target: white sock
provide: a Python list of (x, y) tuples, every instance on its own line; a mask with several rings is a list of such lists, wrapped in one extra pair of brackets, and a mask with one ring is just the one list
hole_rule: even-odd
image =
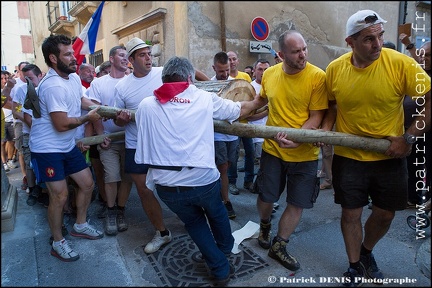
[(53, 244), (52, 245), (57, 247), (62, 245), (61, 244), (64, 240), (65, 242), (65, 238), (64, 238), (59, 241), (53, 241)]
[(87, 222), (85, 222), (81, 224), (75, 223), (74, 226), (76, 229), (81, 230), (88, 226)]

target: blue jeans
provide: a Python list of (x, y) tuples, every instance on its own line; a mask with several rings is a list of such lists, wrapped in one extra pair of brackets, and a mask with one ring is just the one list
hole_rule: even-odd
[(230, 165), (228, 169), (228, 173), (229, 183), (235, 185), (238, 177), (237, 168), (237, 164), (239, 156), (240, 144), (240, 139), (241, 139), (245, 153), (244, 158), (244, 165), (245, 171), (244, 182), (253, 182), (254, 178), (254, 160), (255, 156), (253, 140), (252, 138), (244, 137), (239, 137), (239, 144), (237, 150), (237, 155), (236, 160)]
[(234, 243), (227, 211), (222, 201), (220, 191), (221, 187), (220, 179), (210, 184), (194, 188), (190, 190), (178, 192), (165, 191), (162, 189), (157, 189), (158, 196), (180, 219), (185, 225), (185, 227), (192, 239), (198, 247), (212, 274), (216, 278), (221, 279), (225, 277), (229, 274), (229, 263), (226, 255), (230, 255)]

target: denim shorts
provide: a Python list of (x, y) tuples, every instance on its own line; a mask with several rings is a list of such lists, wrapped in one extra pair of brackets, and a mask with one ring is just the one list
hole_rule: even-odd
[(130, 149), (126, 148), (125, 151), (125, 159), (124, 172), (130, 174), (147, 174), (149, 167), (148, 165), (144, 164), (137, 164), (134, 159), (135, 155), (136, 149)]
[(260, 166), (254, 186), (255, 191), (258, 193), (261, 200), (266, 203), (273, 203), (278, 201), (281, 195), (286, 190), (287, 191), (286, 202), (297, 207), (304, 208), (312, 208), (318, 196), (320, 180), (317, 175), (318, 160), (301, 162), (287, 162), (264, 151), (262, 151)]
[(377, 161), (360, 161), (336, 155), (334, 155), (332, 165), (333, 181), (333, 185), (335, 193), (335, 203), (340, 204), (343, 208), (354, 209), (363, 207), (369, 203), (368, 196), (370, 196), (373, 204), (382, 209), (390, 211), (404, 210), (406, 207), (408, 191), (408, 176), (406, 158), (400, 159), (393, 159)]
[(13, 122), (5, 122), (5, 138), (2, 139), (2, 142), (13, 141), (14, 141), (15, 135)]
[(63, 180), (68, 176), (83, 170), (88, 167), (85, 159), (83, 155), (76, 145), (70, 152), (64, 153), (37, 153), (31, 152), (31, 160), (33, 167), (34, 172), (38, 183), (45, 182), (51, 182)]

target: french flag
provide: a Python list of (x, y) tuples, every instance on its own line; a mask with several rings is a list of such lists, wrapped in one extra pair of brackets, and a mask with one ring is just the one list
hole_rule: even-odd
[(79, 36), (76, 39), (72, 46), (74, 50), (74, 55), (77, 60), (77, 65), (78, 67), (82, 64), (86, 54), (93, 54), (94, 52), (100, 20), (104, 3), (106, 1), (102, 1), (99, 6), (86, 25)]

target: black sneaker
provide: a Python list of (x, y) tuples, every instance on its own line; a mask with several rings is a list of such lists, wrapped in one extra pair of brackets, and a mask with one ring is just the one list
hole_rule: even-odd
[(37, 202), (45, 207), (48, 207), (49, 203), (49, 197), (48, 193), (40, 193), (38, 197), (37, 198)]
[(270, 249), (269, 248), (268, 256), (276, 260), (280, 263), (286, 268), (292, 271), (296, 271), (300, 268), (300, 264), (295, 257), (294, 257), (289, 253), (287, 252), (286, 248), (287, 242), (276, 236), (276, 237), (273, 238), (273, 243)]
[(269, 249), (271, 245), (271, 222), (265, 224), (261, 222), (260, 223), (260, 229), (259, 233), (258, 242), (261, 247), (265, 249)]
[(362, 282), (363, 274), (355, 269), (351, 268), (348, 268), (347, 273), (346, 271), (343, 275), (347, 281), (343, 283), (344, 288), (345, 287), (357, 287), (362, 285), (363, 284)]
[(235, 219), (236, 217), (236, 215), (231, 202), (229, 201), (228, 201), (224, 204), (227, 210), (229, 219)]
[(127, 230), (128, 228), (128, 224), (126, 222), (124, 214), (124, 209), (117, 209), (117, 227), (119, 232), (122, 232)]
[(250, 192), (252, 192), (254, 187), (254, 185), (252, 181), (248, 182), (244, 182), (243, 188), (249, 191)]
[(234, 275), (235, 271), (235, 269), (234, 267), (230, 262), (229, 267), (230, 265), (230, 270), (228, 275), (224, 278), (219, 279), (214, 277), (211, 277), (212, 283), (214, 287), (225, 287), (228, 283), (229, 282), (231, 277)]
[[(372, 279), (383, 280), (384, 278), (383, 274), (377, 266), (377, 264), (372, 253), (371, 253), (367, 255), (361, 255), (360, 258), (360, 264), (362, 268), (363, 272), (363, 273), (368, 279)], [(377, 284), (382, 284), (382, 281), (376, 281)]]
[(31, 206), (35, 205), (37, 201), (37, 197), (36, 197), (31, 193), (30, 193), (27, 200), (26, 201), (27, 205)]

